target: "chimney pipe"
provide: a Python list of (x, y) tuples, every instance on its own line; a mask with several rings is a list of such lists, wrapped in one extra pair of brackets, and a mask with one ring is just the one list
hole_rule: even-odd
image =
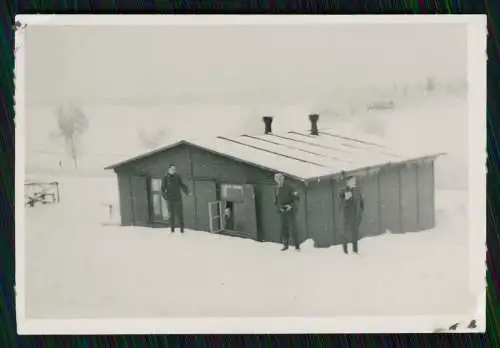
[(319, 119), (319, 114), (310, 114), (309, 117), (311, 124), (310, 134), (313, 135), (319, 135), (317, 123)]
[(265, 116), (262, 118), (265, 125), (265, 134), (269, 134), (272, 133), (272, 125), (273, 117), (269, 116)]

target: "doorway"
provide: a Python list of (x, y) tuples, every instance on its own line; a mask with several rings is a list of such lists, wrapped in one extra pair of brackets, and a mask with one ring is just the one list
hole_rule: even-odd
[(255, 203), (255, 193), (253, 185), (249, 185), (219, 184), (217, 188), (217, 201), (209, 203), (209, 210), (212, 232), (219, 232), (248, 238), (257, 239), (257, 223)]

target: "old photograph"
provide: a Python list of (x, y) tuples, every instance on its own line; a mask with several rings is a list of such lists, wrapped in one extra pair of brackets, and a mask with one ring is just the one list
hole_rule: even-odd
[[(401, 328), (403, 317), (422, 321), (414, 331), (484, 330), (484, 221), (485, 163), (484, 123), (485, 116), (484, 35), (482, 16), (469, 16), (471, 20), (390, 20), (390, 16), (354, 20), (317, 19), (234, 19), (181, 16), (147, 19), (83, 16), (51, 16), (38, 22), (20, 21), (16, 38), (16, 210), (16, 278), (18, 320), (24, 324), (74, 320), (96, 321), (94, 329), (114, 320), (188, 320), (204, 320), (208, 331), (243, 331), (237, 321), (255, 319), (256, 331), (310, 328), (312, 324), (300, 324), (300, 318), (324, 320), (321, 330), (335, 332), (363, 332), (361, 317), (379, 324), (364, 331), (412, 332), (412, 327)], [(163, 333), (184, 331), (175, 325), (158, 326)]]

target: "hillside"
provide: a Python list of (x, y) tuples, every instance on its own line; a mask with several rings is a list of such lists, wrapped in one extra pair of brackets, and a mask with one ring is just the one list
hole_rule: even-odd
[[(155, 105), (147, 107), (94, 105), (83, 108), (90, 121), (90, 127), (82, 138), (78, 173), (93, 175), (107, 175), (102, 169), (107, 165), (148, 150), (141, 143), (139, 136), (140, 131), (149, 133), (164, 129), (165, 135), (162, 142), (166, 143), (183, 138), (202, 137), (228, 134), (261, 133), (264, 129), (260, 118), (264, 115), (274, 115), (273, 130), (278, 132), (293, 129), (307, 129), (309, 125), (307, 116), (311, 109), (306, 106), (296, 106), (264, 105), (249, 107), (242, 105), (201, 105), (197, 106)], [(397, 103), (394, 111), (366, 111), (351, 115), (344, 113), (340, 115), (324, 107), (318, 126), (352, 134), (369, 134), (380, 137), (385, 141), (409, 148), (424, 147), (432, 152), (444, 151), (448, 154), (437, 162), (437, 182), (440, 187), (451, 188), (464, 188), (467, 183), (467, 101), (458, 96), (449, 95), (444, 97), (428, 99), (423, 103)], [(28, 173), (74, 173), (73, 164), (64, 151), (63, 141), (55, 136), (57, 128), (54, 110), (50, 107), (28, 107), (26, 127), (26, 161)]]

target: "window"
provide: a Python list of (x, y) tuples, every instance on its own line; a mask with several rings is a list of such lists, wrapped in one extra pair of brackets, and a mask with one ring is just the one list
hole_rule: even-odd
[(157, 178), (151, 178), (150, 187), (150, 200), (152, 204), (152, 208), (151, 215), (153, 222), (163, 222), (168, 221), (169, 217), (168, 206), (166, 200), (163, 198), (161, 190), (161, 179)]
[(236, 202), (242, 202), (243, 200), (243, 187), (240, 185), (236, 185), (222, 184), (221, 187), (222, 194), (221, 196), (222, 200)]

